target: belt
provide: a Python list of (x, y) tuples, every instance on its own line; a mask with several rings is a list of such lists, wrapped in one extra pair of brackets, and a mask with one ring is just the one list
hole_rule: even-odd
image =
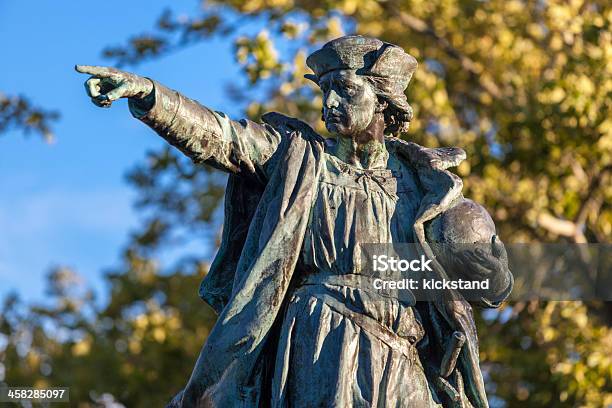
[[(343, 315), (365, 331), (377, 338), (391, 348), (397, 350), (412, 361), (418, 357), (415, 345), (424, 335), (420, 324), (414, 316), (414, 322), (419, 327), (407, 337), (402, 337), (372, 317), (355, 311), (333, 296), (326, 294), (316, 296), (333, 310)], [(374, 288), (374, 277), (354, 274), (337, 275), (317, 274), (307, 275), (301, 283), (301, 287), (312, 285), (329, 285), (359, 289), (373, 293), (389, 299), (395, 299), (408, 306), (415, 305), (414, 297), (409, 290), (378, 290)], [(402, 292), (406, 299), (402, 299)]]
[(326, 304), (326, 306), (343, 315), (366, 332), (377, 338), (391, 348), (399, 352), (412, 361), (419, 357), (414, 344), (417, 340), (416, 338), (405, 338), (400, 336), (373, 318), (363, 314), (353, 311), (344, 304), (334, 297), (329, 295), (322, 295), (317, 297)]

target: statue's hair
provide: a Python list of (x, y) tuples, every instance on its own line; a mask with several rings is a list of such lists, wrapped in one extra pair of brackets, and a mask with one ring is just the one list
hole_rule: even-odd
[(408, 105), (409, 110), (404, 110), (400, 109), (394, 104), (392, 100), (388, 100), (384, 97), (379, 95), (379, 97), (388, 103), (387, 107), (383, 111), (385, 123), (384, 134), (399, 137), (401, 133), (407, 132), (411, 121), (413, 117), (413, 112), (412, 107)]
[(363, 76), (372, 86), (380, 102), (386, 102), (387, 105), (383, 112), (384, 116), (385, 124), (384, 134), (392, 136), (399, 137), (401, 133), (408, 131), (410, 123), (413, 117), (413, 109), (408, 103), (405, 95), (391, 95), (382, 91), (381, 90), (377, 83), (377, 78), (370, 76)]

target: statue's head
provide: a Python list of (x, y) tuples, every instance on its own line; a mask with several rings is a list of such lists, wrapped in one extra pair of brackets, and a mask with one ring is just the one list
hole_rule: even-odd
[(404, 92), (417, 66), (415, 58), (408, 54), (400, 47), (380, 40), (356, 35), (342, 37), (331, 41), (307, 58), (307, 65), (315, 72), (304, 76), (318, 84), (323, 93), (323, 119), (329, 132), (345, 136), (352, 136), (365, 130), (370, 124), (377, 113), (384, 115), (385, 125), (385, 134), (397, 135), (407, 129), (413, 113)]

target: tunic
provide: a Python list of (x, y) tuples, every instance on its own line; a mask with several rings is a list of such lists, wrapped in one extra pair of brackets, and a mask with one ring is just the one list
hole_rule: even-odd
[(290, 298), (282, 324), (272, 385), (272, 407), (420, 407), (439, 406), (433, 400), (415, 345), (424, 335), (416, 309), (394, 298), (381, 296), (363, 285), (353, 285), (350, 280), (361, 273), (359, 243), (413, 243), (412, 227), (422, 195), (413, 171), (392, 155), (387, 159), (385, 167), (365, 170), (347, 164), (326, 152), (302, 250), (299, 271), (302, 281)]

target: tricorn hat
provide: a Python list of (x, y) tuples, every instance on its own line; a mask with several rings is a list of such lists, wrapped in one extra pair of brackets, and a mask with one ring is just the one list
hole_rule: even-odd
[(311, 54), (306, 61), (307, 65), (314, 71), (314, 75), (306, 73), (305, 77), (318, 84), (321, 77), (330, 71), (347, 69), (355, 70), (357, 74), (371, 77), (379, 93), (396, 102), (402, 110), (405, 99), (404, 92), (418, 65), (416, 59), (398, 46), (373, 38), (356, 35), (351, 35), (335, 39), (327, 43), (320, 49)]

